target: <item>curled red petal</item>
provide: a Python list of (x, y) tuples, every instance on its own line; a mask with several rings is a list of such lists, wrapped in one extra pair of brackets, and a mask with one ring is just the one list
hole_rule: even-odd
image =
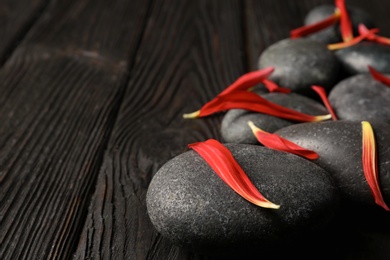
[(358, 26), (360, 36), (361, 35), (365, 35), (368, 40), (383, 44), (390, 45), (390, 38), (385, 37), (377, 35), (377, 34), (379, 31), (379, 29), (378, 28), (370, 29), (370, 30), (363, 24), (359, 24), (359, 28)]
[[(185, 118), (203, 117), (219, 112), (225, 111), (231, 109), (243, 109), (255, 112), (262, 113), (286, 119), (291, 120), (302, 122), (314, 122), (326, 120), (330, 119), (332, 115), (324, 115), (314, 116), (305, 114), (279, 105), (271, 102), (252, 92), (244, 91), (237, 91), (224, 95), (218, 96), (214, 99), (203, 106), (200, 110), (193, 113), (184, 115)], [(191, 115), (196, 115), (193, 117)]]
[(265, 78), (262, 82), (269, 91), (270, 92), (286, 93), (286, 94), (291, 92), (292, 90), (288, 88), (278, 86), (276, 83), (270, 80), (266, 79)]
[(338, 9), (340, 12), (340, 28), (342, 37), (344, 42), (348, 42), (352, 40), (353, 38), (353, 32), (352, 25), (347, 9), (345, 4), (345, 0), (335, 0), (335, 4)]
[(209, 165), (224, 182), (237, 193), (250, 202), (258, 206), (267, 208), (278, 209), (280, 206), (273, 203), (268, 200), (261, 194), (248, 177), (244, 171), (227, 148), (215, 139), (208, 139), (210, 140), (187, 145), (192, 149), (196, 151)]
[(359, 24), (358, 29), (360, 35), (365, 36), (367, 40), (375, 40), (376, 36), (377, 38), (376, 34), (377, 32), (378, 34), (379, 30), (378, 28), (369, 29), (363, 24)]
[(228, 94), (235, 91), (243, 90), (247, 90), (255, 85), (260, 83), (265, 79), (266, 79), (273, 73), (274, 69), (274, 67), (268, 67), (263, 69), (247, 73), (241, 76), (233, 83), (218, 95), (223, 95)]
[(340, 13), (341, 12), (337, 11), (336, 12), (325, 19), (316, 23), (300, 27), (291, 31), (290, 34), (291, 38), (297, 38), (306, 36), (324, 29), (336, 23), (340, 20)]
[(386, 86), (390, 86), (390, 78), (385, 76), (378, 71), (373, 68), (374, 67), (368, 66), (368, 68), (373, 78), (378, 81), (386, 85)]
[(306, 149), (284, 138), (283, 138), (276, 134), (272, 133), (268, 133), (254, 125), (253, 121), (249, 121), (248, 124), (256, 138), (260, 143), (269, 148), (290, 153), (298, 155), (311, 160), (317, 159), (319, 157), (317, 153), (311, 150)]
[(390, 208), (386, 204), (383, 198), (379, 184), (378, 171), (377, 154), (375, 138), (373, 129), (370, 123), (366, 121), (362, 121), (362, 159), (363, 171), (368, 184), (375, 199), (375, 203), (384, 208), (385, 210), (390, 211)]
[(324, 88), (320, 86), (312, 86), (312, 88), (320, 97), (325, 106), (329, 112), (332, 116), (332, 118), (334, 121), (338, 120), (336, 115), (328, 99), (326, 92)]

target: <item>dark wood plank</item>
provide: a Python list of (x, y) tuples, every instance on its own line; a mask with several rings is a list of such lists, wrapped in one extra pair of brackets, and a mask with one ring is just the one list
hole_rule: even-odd
[(116, 0), (108, 1), (71, 1), (61, 0), (52, 2), (47, 11), (40, 19), (39, 24), (28, 34), (26, 41), (22, 43), (19, 49), (36, 47), (49, 52), (54, 51), (68, 54), (83, 55), (87, 58), (119, 61), (126, 62), (133, 54), (139, 41), (138, 37), (139, 31), (143, 29), (143, 19), (136, 18), (145, 13), (143, 6), (149, 2), (148, 0), (143, 3), (124, 3), (133, 1)]
[(156, 0), (153, 4), (149, 23), (137, 55), (137, 59), (109, 145), (99, 177), (98, 183), (87, 220), (76, 255), (76, 259), (197, 259), (202, 256), (193, 255), (172, 245), (158, 234), (150, 222), (146, 212), (145, 197), (148, 185), (153, 174), (168, 160), (186, 150), (186, 144), (211, 138), (219, 138), (219, 125), (221, 116), (197, 120), (184, 120), (181, 115), (199, 109), (202, 104), (212, 98), (245, 71), (242, 28), (241, 1), (232, 0), (208, 1)]
[(104, 152), (121, 101), (128, 77), (128, 71), (131, 67), (147, 18), (149, 1), (120, 1), (90, 0), (54, 1), (5, 65), (0, 74), (0, 259), (69, 259), (75, 250), (85, 218)]
[(1, 0), (0, 3), (0, 63), (0, 67), (5, 61), (12, 53), (19, 43), (34, 24), (40, 15), (47, 5), (48, 0), (35, 0), (37, 1), (25, 0), (16, 1), (14, 0)]

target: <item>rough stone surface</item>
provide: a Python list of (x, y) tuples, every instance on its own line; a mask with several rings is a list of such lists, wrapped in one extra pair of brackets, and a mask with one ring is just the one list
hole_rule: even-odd
[(353, 75), (368, 72), (368, 65), (383, 73), (390, 73), (390, 45), (381, 44), (372, 42), (362, 42), (347, 48), (341, 49), (335, 52), (336, 57), (337, 57), (342, 65), (343, 70), (349, 75)]
[(282, 86), (290, 88), (296, 92), (306, 95), (312, 92), (311, 85), (319, 85), (329, 90), (338, 80), (340, 64), (333, 52), (329, 51), (324, 43), (302, 38), (298, 39), (285, 39), (277, 42), (267, 48), (260, 56), (258, 66), (261, 69), (271, 66), (275, 66), (275, 70), (269, 78)]
[[(320, 31), (312, 34), (307, 37), (309, 38), (327, 44), (333, 43), (342, 42), (339, 23), (334, 25)], [(375, 22), (371, 15), (360, 9), (352, 6), (348, 6), (347, 8), (351, 19), (355, 35), (358, 35), (358, 25), (361, 23), (365, 24), (369, 28), (375, 27)], [(312, 24), (318, 22), (327, 18), (334, 13), (335, 7), (334, 5), (320, 5), (311, 10), (305, 17), (304, 24), (307, 25)]]
[[(258, 142), (247, 123), (249, 121), (253, 121), (256, 126), (268, 132), (273, 132), (279, 129), (295, 123), (291, 121), (268, 115), (241, 109), (232, 109), (227, 112), (224, 117), (221, 124), (221, 132), (223, 140), (228, 143), (235, 143), (258, 144)], [(319, 115), (328, 114), (328, 112), (324, 106), (317, 101), (301, 95), (293, 93), (288, 94), (276, 93), (270, 93), (262, 95), (267, 100), (285, 107), (293, 109), (297, 111), (311, 115)]]
[[(276, 131), (276, 133), (299, 145), (317, 152), (320, 157), (314, 162), (329, 172), (334, 180), (336, 186), (339, 188), (342, 199), (347, 204), (352, 203), (359, 208), (363, 206), (375, 206), (374, 199), (363, 173), (362, 164), (362, 129), (361, 122), (354, 122), (343, 120), (338, 121), (334, 121), (315, 123), (308, 123), (293, 125)], [(386, 124), (372, 124), (376, 137), (378, 156), (378, 161), (379, 177), (382, 193), (386, 201), (390, 204), (390, 134), (389, 129), (390, 125)]]
[(174, 158), (164, 165), (156, 174), (152, 180), (148, 189), (146, 201), (149, 216), (156, 229), (164, 236), (176, 244), (204, 254), (219, 255), (243, 254), (254, 250), (260, 253), (269, 246), (277, 244), (284, 240), (292, 241), (311, 232), (325, 227), (333, 218), (338, 205), (338, 195), (327, 172), (310, 161), (294, 155), (271, 150), (261, 146), (238, 144), (226, 144), (228, 148), (255, 185), (267, 199), (282, 206), (278, 210), (262, 208), (248, 202), (227, 186), (195, 151), (188, 151)]
[(352, 76), (340, 82), (333, 88), (329, 94), (329, 101), (334, 109), (339, 119), (342, 119), (356, 121), (362, 121), (364, 120), (372, 122), (381, 122), (390, 123), (390, 88), (374, 79), (370, 74), (361, 74)]

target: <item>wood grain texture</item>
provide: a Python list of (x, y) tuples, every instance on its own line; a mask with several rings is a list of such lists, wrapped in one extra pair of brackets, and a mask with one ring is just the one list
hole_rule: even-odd
[(147, 215), (145, 201), (146, 191), (152, 176), (166, 161), (187, 150), (187, 144), (209, 138), (219, 138), (219, 126), (222, 115), (198, 120), (184, 120), (181, 115), (196, 110), (222, 90), (244, 72), (244, 57), (242, 27), (241, 2), (235, 0), (209, 1), (155, 0), (153, 4), (148, 24), (137, 55), (137, 59), (113, 132), (99, 177), (96, 190), (75, 259), (203, 259), (201, 257), (174, 246), (156, 232)]
[[(98, 171), (102, 162), (103, 152), (112, 129), (128, 78), (128, 71), (134, 61), (134, 56), (147, 19), (148, 1), (110, 1), (111, 7), (105, 5), (106, 1), (86, 0), (78, 1), (53, 1), (37, 24), (33, 28), (2, 69), (0, 76), (0, 259), (69, 259), (75, 250), (86, 215), (90, 198), (96, 183)], [(104, 22), (92, 24), (86, 21), (98, 21)], [(111, 21), (103, 17), (116, 17)], [(65, 44), (74, 48), (64, 48)], [(97, 33), (105, 30), (109, 33)], [(92, 8), (95, 4), (98, 8)]]
[(126, 1), (122, 0), (98, 1), (87, 1), (89, 0), (75, 1), (58, 0), (51, 2), (47, 9), (40, 19), (38, 25), (27, 35), (25, 43), (22, 43), (20, 47), (29, 47), (41, 48), (49, 52), (53, 51), (66, 53), (68, 55), (82, 55), (87, 58), (109, 60), (127, 62), (133, 55), (139, 42), (138, 36), (144, 27), (144, 20), (136, 18), (145, 15), (145, 5), (148, 5), (149, 0), (143, 1)]
[(13, 0), (1, 0), (0, 3), (0, 63), (1, 66), (12, 53), (19, 43), (21, 39), (23, 39), (28, 31), (29, 31), (39, 17), (41, 13), (45, 8), (47, 4), (48, 0), (21, 0), (17, 1)]

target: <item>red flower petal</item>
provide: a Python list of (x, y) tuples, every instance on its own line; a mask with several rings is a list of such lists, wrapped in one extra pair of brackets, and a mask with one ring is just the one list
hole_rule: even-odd
[(361, 24), (359, 24), (359, 33), (360, 35), (347, 42), (338, 43), (334, 44), (329, 44), (327, 49), (334, 50), (349, 47), (358, 43), (364, 40), (367, 40), (379, 43), (384, 44), (390, 45), (390, 38), (388, 38), (376, 35), (379, 31), (379, 29), (378, 28), (368, 29), (365, 25)]
[(388, 38), (376, 35), (375, 40), (375, 42), (383, 44), (390, 45), (390, 38)]
[(388, 86), (390, 86), (390, 78), (385, 76), (378, 71), (373, 68), (370, 66), (368, 66), (368, 68), (373, 78), (378, 81)]
[(366, 35), (366, 38), (371, 41), (377, 42), (378, 43), (390, 45), (390, 38), (383, 37), (376, 34), (377, 32), (378, 34), (379, 30), (378, 28), (374, 28), (369, 30), (364, 24), (359, 24), (359, 27), (358, 27), (360, 35)]
[(340, 20), (340, 13), (341, 12), (337, 11), (336, 12), (327, 18), (319, 22), (304, 26), (298, 28), (291, 31), (290, 34), (291, 38), (297, 38), (301, 37), (306, 36), (324, 29), (336, 23)]
[(337, 117), (328, 99), (326, 92), (324, 88), (320, 86), (312, 86), (312, 88), (320, 97), (325, 106), (332, 116), (332, 118), (335, 122), (337, 119)]
[(279, 135), (266, 132), (259, 128), (255, 126), (253, 122), (249, 120), (248, 124), (252, 130), (253, 133), (259, 142), (265, 146), (269, 148), (290, 153), (298, 155), (306, 158), (312, 160), (316, 159), (319, 157), (317, 153), (313, 151), (304, 148), (290, 141), (279, 136)]
[(377, 153), (374, 132), (370, 123), (366, 121), (362, 121), (362, 161), (364, 174), (368, 184), (373, 194), (375, 201), (375, 203), (384, 208), (385, 210), (390, 211), (390, 209), (385, 203), (380, 189), (378, 176)]
[(266, 79), (273, 73), (274, 69), (274, 67), (268, 67), (261, 70), (259, 70), (252, 72), (247, 73), (241, 76), (233, 83), (218, 95), (224, 95), (235, 91), (242, 90), (247, 90), (255, 85), (260, 83), (265, 79)]
[(327, 46), (329, 50), (335, 50), (349, 47), (354, 45), (366, 39), (366, 35), (360, 35), (347, 42), (336, 43), (332, 44), (328, 44)]
[(365, 35), (368, 40), (374, 40), (376, 37), (376, 33), (380, 32), (378, 28), (369, 29), (363, 24), (359, 24), (358, 29), (360, 35)]
[(209, 140), (187, 145), (192, 149), (196, 151), (210, 166), (223, 181), (237, 193), (250, 202), (258, 206), (266, 208), (278, 209), (280, 206), (268, 201), (258, 190), (253, 184), (241, 167), (234, 158), (230, 151), (218, 141), (210, 138)]
[(192, 118), (208, 116), (209, 115), (231, 109), (244, 109), (255, 112), (262, 113), (286, 119), (291, 120), (303, 122), (314, 122), (326, 120), (331, 118), (331, 115), (327, 115), (313, 116), (309, 115), (278, 105), (267, 100), (252, 92), (242, 91), (238, 91), (223, 95), (218, 96), (211, 101), (207, 103), (198, 111), (189, 114), (185, 114), (183, 118)]
[(353, 38), (353, 32), (352, 25), (344, 0), (335, 0), (335, 4), (340, 12), (341, 13), (340, 22), (340, 28), (342, 37), (344, 42), (348, 42), (352, 40)]
[(292, 91), (291, 89), (278, 86), (277, 84), (272, 81), (268, 80), (269, 79), (264, 79), (262, 82), (265, 86), (270, 92), (289, 93)]

